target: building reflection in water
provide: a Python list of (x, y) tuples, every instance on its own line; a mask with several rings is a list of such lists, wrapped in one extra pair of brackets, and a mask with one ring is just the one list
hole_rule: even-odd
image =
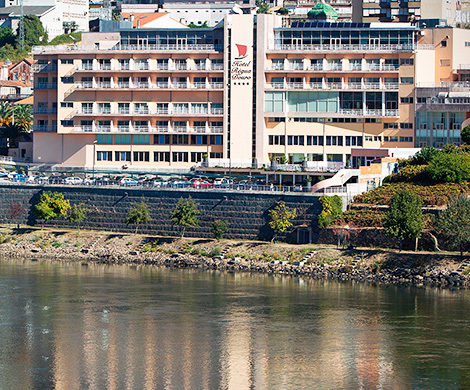
[(0, 383), (15, 383), (17, 388), (40, 388), (45, 383), (58, 390), (119, 388), (134, 389), (208, 389), (373, 388), (411, 388), (412, 378), (400, 372), (395, 364), (397, 343), (387, 324), (388, 319), (392, 320), (389, 307), (380, 302), (390, 300), (389, 292), (363, 285), (342, 285), (338, 283), (259, 275), (225, 274), (145, 268), (90, 266), (86, 268), (73, 264), (58, 265), (53, 263), (34, 267), (28, 271), (28, 290), (1, 304), (5, 325), (0, 328), (1, 340), (9, 340), (9, 354), (3, 361)]

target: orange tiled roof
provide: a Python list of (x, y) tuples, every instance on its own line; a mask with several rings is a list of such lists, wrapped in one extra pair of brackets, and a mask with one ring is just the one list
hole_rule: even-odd
[(25, 87), (26, 85), (22, 82), (18, 81), (4, 80), (0, 80), (0, 86), (6, 86), (21, 87)]
[(130, 19), (130, 15), (133, 14), (134, 18), (133, 23), (133, 28), (137, 28), (139, 24), (138, 22), (140, 19), (140, 27), (144, 26), (148, 23), (152, 21), (156, 20), (164, 16), (169, 15), (169, 13), (129, 13), (125, 12), (127, 13), (122, 13), (122, 15), (125, 20), (129, 20)]

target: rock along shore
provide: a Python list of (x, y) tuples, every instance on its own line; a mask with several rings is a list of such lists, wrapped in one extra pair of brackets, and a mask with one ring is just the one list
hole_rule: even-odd
[[(28, 231), (22, 234), (3, 229), (0, 238), (0, 259), (20, 259), (70, 261), (80, 262), (84, 266), (92, 263), (112, 265), (126, 264), (148, 266), (162, 266), (174, 268), (189, 268), (230, 272), (251, 272), (294, 276), (318, 279), (345, 281), (355, 281), (385, 285), (396, 285), (461, 289), (470, 288), (470, 276), (466, 271), (470, 265), (470, 260), (456, 260), (456, 256), (444, 257), (433, 254), (408, 253), (404, 254), (366, 249), (356, 251), (350, 256), (334, 248), (309, 247), (302, 250), (297, 246), (256, 242), (243, 243), (228, 241), (218, 242), (211, 240), (188, 241), (169, 239), (170, 244), (151, 245), (160, 239), (143, 236), (94, 232), (79, 233), (75, 232)], [(208, 245), (223, 247), (217, 255), (195, 253), (199, 241), (209, 250)], [(280, 257), (290, 256), (291, 260), (269, 260), (275, 256), (268, 253), (268, 249)], [(244, 247), (250, 248), (249, 255), (245, 257), (242, 251)], [(12, 235), (13, 239), (7, 240), (8, 232)], [(332, 261), (331, 256), (338, 257)], [(263, 253), (258, 256), (253, 253)]]

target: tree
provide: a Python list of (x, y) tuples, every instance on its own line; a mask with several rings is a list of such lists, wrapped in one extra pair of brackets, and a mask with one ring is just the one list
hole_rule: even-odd
[(0, 105), (0, 127), (3, 127), (11, 124), (13, 119), (13, 106), (8, 102), (1, 102)]
[[(15, 220), (19, 220), (19, 219), (23, 214), (24, 211), (23, 208), (20, 203), (13, 201), (12, 201), (8, 210), (8, 214), (10, 218), (10, 219)], [(20, 223), (18, 222), (17, 223), (19, 228)]]
[(426, 165), (430, 163), (435, 156), (439, 154), (439, 150), (433, 147), (427, 145), (420, 149), (421, 150), (415, 154), (411, 160), (407, 160), (413, 165)]
[(415, 252), (417, 249), (418, 240), (424, 228), (424, 221), (422, 211), (422, 205), (420, 197), (408, 189), (403, 190), (399, 190), (392, 198), (390, 202), (388, 211), (386, 213), (384, 220), (384, 225), (386, 233), (392, 236), (400, 242), (400, 252), (402, 247), (402, 241), (406, 238), (411, 239), (415, 239)]
[(64, 195), (59, 192), (53, 192), (47, 191), (41, 193), (38, 202), (34, 207), (33, 211), (36, 217), (41, 220), (45, 221), (67, 215), (67, 210), (71, 208), (69, 200), (64, 199)]
[(463, 256), (463, 252), (464, 244), (470, 242), (470, 199), (468, 195), (460, 194), (459, 196), (449, 199), (446, 209), (440, 212), (437, 221), (437, 230), (444, 235), (451, 244), (459, 248), (461, 256)]
[(260, 14), (267, 14), (269, 10), (269, 5), (263, 0), (256, 0), (256, 5), (258, 8), (257, 13)]
[(80, 204), (72, 206), (69, 214), (67, 218), (70, 222), (76, 224), (77, 226), (78, 231), (80, 231), (80, 224), (86, 219), (88, 212), (89, 211), (85, 208), (83, 203), (80, 203)]
[(226, 221), (220, 220), (215, 220), (212, 224), (211, 228), (211, 232), (217, 240), (218, 240), (222, 239), (224, 234), (228, 231), (228, 224)]
[(466, 145), (470, 145), (470, 125), (469, 125), (465, 127), (461, 130), (461, 138), (462, 142), (466, 144)]
[(337, 195), (332, 196), (322, 196), (319, 200), (322, 205), (322, 211), (318, 217), (318, 223), (319, 227), (323, 229), (327, 228), (330, 224), (334, 222), (336, 218), (342, 214), (342, 199)]
[[(46, 44), (48, 40), (47, 32), (45, 30), (39, 18), (35, 15), (24, 15), (24, 28), (25, 46), (31, 47), (35, 45)], [(20, 35), (19, 32), (19, 26), (18, 26), (16, 35), (18, 41)], [(16, 45), (19, 46), (19, 40)]]
[(149, 210), (148, 212), (148, 207), (143, 196), (140, 203), (134, 203), (132, 207), (129, 209), (127, 218), (126, 219), (126, 224), (130, 225), (131, 223), (136, 225), (135, 233), (137, 233), (138, 228), (139, 224), (148, 222), (151, 220)]
[(12, 107), (5, 106), (0, 106), (0, 123), (2, 123), (0, 130), (1, 137), (7, 139), (7, 145), (12, 148), (13, 141), (21, 135), (30, 131), (32, 119), (31, 106), (29, 105), (19, 105)]
[(470, 155), (466, 154), (448, 153), (441, 152), (432, 159), (427, 168), (427, 171), (431, 179), (438, 183), (459, 183), (470, 179)]
[(170, 218), (174, 224), (178, 225), (182, 227), (182, 231), (181, 238), (183, 238), (185, 231), (186, 227), (199, 226), (199, 221), (197, 217), (200, 213), (198, 209), (199, 204), (194, 201), (191, 196), (185, 200), (182, 198), (179, 199), (177, 204), (174, 209), (170, 215)]
[[(276, 234), (281, 233), (285, 231), (293, 225), (292, 220), (296, 217), (297, 213), (296, 209), (291, 209), (286, 206), (284, 201), (279, 201), (274, 209), (268, 211), (271, 219), (269, 226), (273, 229)], [(274, 242), (276, 235), (273, 235), (272, 241)]]
[(5, 28), (0, 28), (0, 46), (11, 45), (12, 47), (15, 43), (15, 36), (12, 29), (8, 27), (3, 27)]
[(289, 10), (287, 8), (283, 7), (282, 7), (276, 12), (280, 15), (281, 15), (285, 16), (289, 14)]

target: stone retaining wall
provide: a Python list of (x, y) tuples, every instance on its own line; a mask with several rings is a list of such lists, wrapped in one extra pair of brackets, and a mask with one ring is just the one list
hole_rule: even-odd
[[(173, 225), (169, 217), (179, 198), (186, 198), (190, 196), (199, 204), (200, 215), (199, 216), (200, 226), (187, 229), (185, 236), (202, 237), (211, 237), (210, 228), (213, 221), (219, 219), (229, 222), (229, 230), (225, 237), (240, 239), (270, 239), (273, 233), (268, 224), (268, 210), (274, 207), (279, 200), (285, 201), (288, 207), (297, 208), (297, 217), (294, 222), (294, 226), (316, 226), (316, 218), (322, 208), (316, 196), (300, 194), (256, 193), (215, 190), (208, 191), (143, 189), (126, 188), (18, 185), (0, 185), (0, 222), (13, 224), (8, 212), (12, 201), (19, 202), (25, 210), (20, 223), (32, 225), (40, 225), (32, 212), (32, 207), (38, 200), (40, 191), (59, 191), (73, 204), (83, 203), (91, 211), (83, 224), (84, 228), (109, 231), (130, 232), (135, 230), (135, 226), (126, 226), (125, 220), (130, 207), (144, 196), (153, 221), (138, 228), (140, 233), (176, 236), (180, 234), (179, 228)], [(67, 227), (72, 226), (66, 219), (47, 221), (46, 226)], [(283, 238), (290, 242), (296, 242), (296, 229), (292, 228)]]

